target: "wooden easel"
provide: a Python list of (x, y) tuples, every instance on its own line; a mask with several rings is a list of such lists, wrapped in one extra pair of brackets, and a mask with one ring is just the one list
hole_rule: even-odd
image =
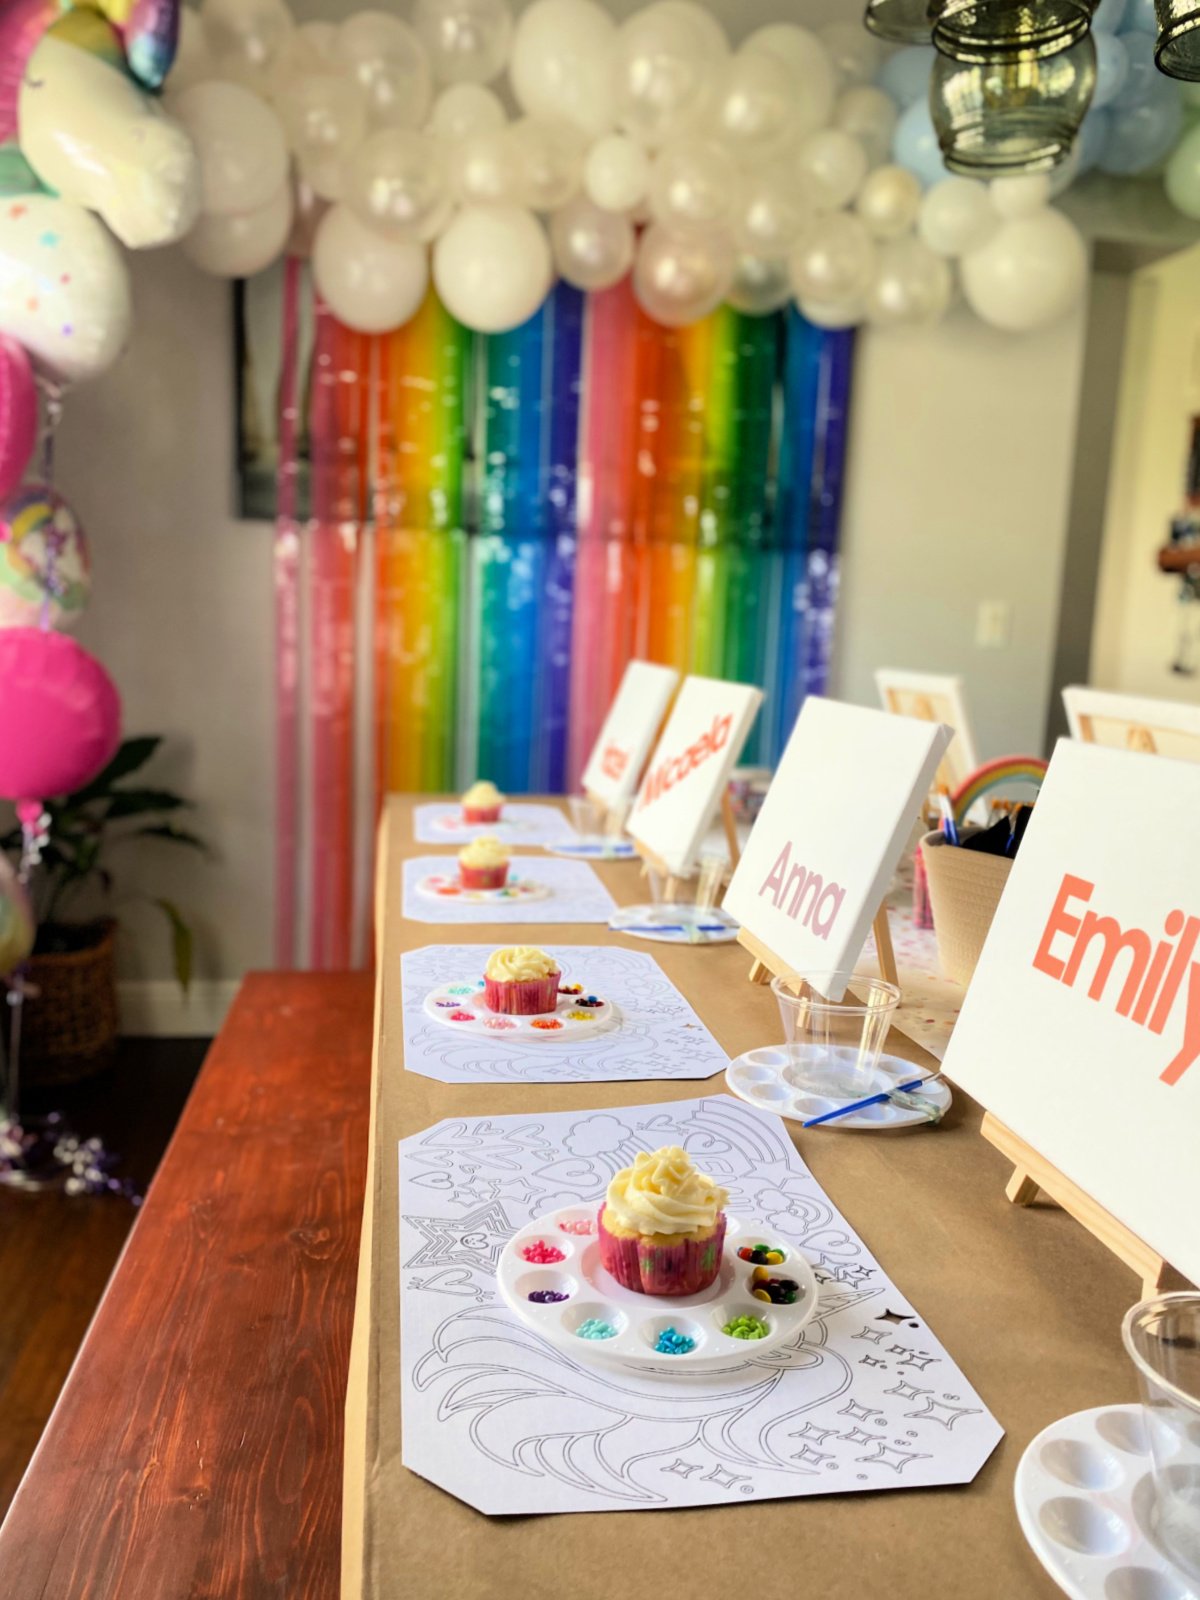
[(1143, 1299), (1169, 1290), (1189, 1286), (1186, 1280), (1154, 1250), (1064, 1174), (989, 1112), (983, 1117), (981, 1134), (1015, 1165), (1005, 1192), (1014, 1205), (1030, 1207), (1041, 1191), (1060, 1206), (1141, 1278)]
[[(680, 875), (672, 870), (668, 864), (651, 849), (635, 839), (634, 843), (642, 860), (644, 873), (647, 868), (652, 869), (665, 879), (664, 898), (669, 903), (673, 902), (679, 889)], [(740, 849), (735, 820), (727, 786), (722, 794), (719, 809), (730, 859), (730, 871), (735, 870), (740, 860)], [(692, 874), (683, 874), (685, 879)]]
[[(772, 977), (788, 972), (789, 966), (754, 935), (743, 927), (738, 932), (738, 940), (754, 957), (749, 973), (750, 981), (759, 984), (769, 983)], [(891, 936), (887, 905), (885, 900), (880, 906), (871, 925), (876, 943), (880, 973), (884, 980), (899, 987), (899, 980)]]

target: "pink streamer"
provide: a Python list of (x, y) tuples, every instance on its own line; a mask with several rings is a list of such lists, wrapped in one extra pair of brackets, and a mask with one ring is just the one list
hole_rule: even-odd
[(298, 406), (299, 319), (302, 262), (295, 256), (285, 262), (281, 364), (278, 423), (277, 508), (274, 560), (276, 653), (275, 668), (276, 704), (276, 839), (275, 962), (280, 969), (289, 970), (295, 966), (298, 845), (299, 768), (300, 595), (300, 527), (297, 517), (299, 411)]

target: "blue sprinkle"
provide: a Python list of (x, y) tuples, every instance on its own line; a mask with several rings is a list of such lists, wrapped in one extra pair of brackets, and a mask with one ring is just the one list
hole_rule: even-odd
[(690, 1336), (682, 1334), (671, 1326), (661, 1331), (654, 1347), (656, 1352), (671, 1355), (683, 1355), (689, 1353), (696, 1348), (696, 1340)]

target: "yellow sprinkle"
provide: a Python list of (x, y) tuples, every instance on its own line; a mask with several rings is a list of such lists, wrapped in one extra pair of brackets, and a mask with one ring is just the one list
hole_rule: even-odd
[(756, 1266), (752, 1273), (752, 1281), (766, 1283), (769, 1279), (770, 1275), (764, 1266)]

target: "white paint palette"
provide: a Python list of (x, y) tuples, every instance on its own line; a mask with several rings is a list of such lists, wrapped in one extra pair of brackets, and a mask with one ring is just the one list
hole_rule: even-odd
[[(559, 994), (555, 1013), (524, 1015), (492, 1012), (485, 1004), (483, 979), (462, 978), (430, 991), (422, 1002), (425, 1014), (435, 1022), (460, 1034), (504, 1039), (506, 1043), (530, 1043), (548, 1040), (576, 1044), (608, 1030), (619, 1021), (620, 1012), (610, 1000), (588, 994)], [(598, 1004), (581, 1004), (594, 998)]]
[(1154, 1525), (1155, 1495), (1141, 1405), (1133, 1404), (1094, 1408), (1063, 1418), (1042, 1431), (1028, 1446), (1018, 1466), (1014, 1486), (1017, 1515), (1028, 1542), (1050, 1575), (1073, 1600), (1200, 1600), (1200, 1585), (1181, 1572), (1160, 1548)]
[(575, 841), (547, 843), (544, 847), (548, 854), (576, 860), (626, 861), (637, 858), (637, 852), (633, 844), (626, 840), (611, 840), (603, 836), (579, 838)]
[(727, 943), (736, 940), (739, 924), (719, 908), (700, 908), (693, 904), (675, 904), (670, 903), (621, 907), (609, 920), (610, 929), (655, 942), (694, 944)]
[[(844, 1101), (817, 1094), (792, 1082), (793, 1065), (785, 1044), (753, 1049), (732, 1060), (724, 1076), (731, 1092), (746, 1103), (793, 1121), (803, 1122), (837, 1109)], [(885, 1102), (821, 1125), (831, 1131), (860, 1131), (893, 1132), (931, 1124), (932, 1119), (919, 1110)], [(912, 1063), (893, 1056), (883, 1055), (858, 1099), (887, 1091), (923, 1075)], [(940, 1079), (921, 1091), (922, 1097), (929, 1100), (941, 1119), (953, 1100), (949, 1086)]]
[[(601, 1267), (596, 1225), (598, 1209), (575, 1206), (548, 1212), (517, 1232), (500, 1253), (496, 1281), (505, 1304), (545, 1339), (577, 1360), (622, 1364), (646, 1371), (675, 1375), (742, 1367), (751, 1359), (792, 1342), (816, 1313), (819, 1289), (811, 1265), (795, 1246), (776, 1241), (768, 1224), (728, 1215), (720, 1273), (709, 1288), (694, 1296), (657, 1297), (625, 1289)], [(769, 1268), (770, 1274), (794, 1280), (800, 1291), (794, 1304), (766, 1304), (749, 1293), (754, 1265), (737, 1257), (739, 1247), (767, 1241), (782, 1251), (784, 1261)], [(753, 1315), (768, 1326), (768, 1335), (756, 1340), (740, 1340), (721, 1331), (727, 1323), (742, 1315)], [(677, 1355), (658, 1351), (655, 1344), (667, 1328), (695, 1342), (691, 1350)], [(578, 1331), (587, 1323), (602, 1323), (615, 1330), (610, 1338), (584, 1338)], [(561, 1253), (561, 1259), (543, 1262), (529, 1260), (527, 1253)], [(533, 1294), (551, 1294), (561, 1297), (548, 1302), (531, 1300)]]
[(503, 887), (492, 889), (464, 889), (460, 879), (441, 874), (431, 874), (416, 883), (417, 892), (429, 899), (438, 900), (454, 899), (461, 903), (506, 905), (516, 902), (535, 901), (547, 898), (551, 892), (547, 886), (528, 879), (517, 878), (511, 874)]

